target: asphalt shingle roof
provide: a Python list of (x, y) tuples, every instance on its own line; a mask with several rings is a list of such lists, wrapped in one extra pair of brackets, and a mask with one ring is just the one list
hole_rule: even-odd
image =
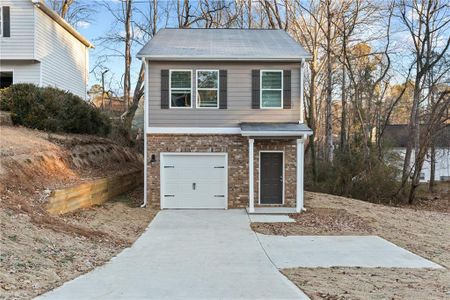
[(238, 29), (162, 29), (138, 52), (137, 57), (141, 58), (145, 57), (151, 60), (232, 60), (275, 61), (298, 61), (302, 59), (310, 58), (310, 54), (287, 33), (282, 30)]

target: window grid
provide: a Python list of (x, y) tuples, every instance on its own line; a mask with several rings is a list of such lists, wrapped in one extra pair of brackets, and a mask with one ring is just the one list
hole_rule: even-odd
[[(284, 83), (283, 72), (282, 70), (261, 70), (260, 73), (260, 108), (263, 109), (282, 109), (283, 107), (283, 87)], [(266, 73), (276, 73), (274, 72), (280, 73), (281, 81), (281, 87), (276, 89), (272, 88), (263, 88), (263, 74)], [(263, 91), (280, 91), (280, 98), (281, 96), (280, 102), (280, 106), (272, 107), (263, 106), (263, 101), (262, 94), (263, 96)]]
[[(196, 70), (196, 106), (197, 108), (208, 109), (215, 109), (219, 108), (219, 84), (220, 86), (219, 70)], [(199, 75), (198, 77), (199, 72), (215, 72), (217, 75), (217, 88), (199, 88), (198, 85), (198, 81)], [(202, 91), (216, 91), (217, 99), (216, 106), (214, 107), (205, 106), (201, 106), (199, 100), (199, 93), (200, 89)]]
[[(169, 70), (169, 108), (180, 109), (188, 109), (193, 107), (192, 94), (192, 70), (182, 69), (172, 69), (174, 70)], [(190, 74), (190, 88), (172, 88), (172, 72), (189, 72)], [(191, 106), (172, 106), (172, 91), (189, 91), (191, 96), (190, 105)]]

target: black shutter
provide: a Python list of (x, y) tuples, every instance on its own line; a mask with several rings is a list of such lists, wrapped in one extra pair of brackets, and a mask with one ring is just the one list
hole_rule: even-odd
[(227, 109), (227, 70), (220, 70), (219, 73), (219, 85), (220, 89), (219, 94), (219, 108), (222, 109)]
[(252, 70), (252, 109), (259, 109), (260, 107), (260, 70)]
[(161, 109), (168, 109), (169, 107), (169, 70), (161, 70)]
[(2, 9), (2, 17), (3, 25), (2, 23), (3, 33), (3, 37), (10, 37), (10, 7), (8, 6), (3, 6)]
[(291, 70), (284, 70), (283, 73), (283, 108), (286, 109), (290, 109), (291, 107)]

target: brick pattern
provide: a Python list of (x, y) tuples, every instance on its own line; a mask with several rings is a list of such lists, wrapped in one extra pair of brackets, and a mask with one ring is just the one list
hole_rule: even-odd
[[(177, 135), (153, 134), (147, 136), (149, 162), (152, 155), (155, 155), (157, 162), (152, 164), (148, 163), (148, 201), (149, 205), (155, 208), (160, 208), (160, 152), (206, 152), (211, 153), (224, 152), (228, 153), (228, 208), (243, 208), (248, 206), (248, 139), (239, 135)], [(296, 146), (294, 141), (290, 140), (262, 140), (255, 140), (254, 150), (255, 198), (255, 206), (258, 202), (259, 156), (259, 150), (282, 150), (285, 154), (285, 206), (295, 206), (296, 190)]]

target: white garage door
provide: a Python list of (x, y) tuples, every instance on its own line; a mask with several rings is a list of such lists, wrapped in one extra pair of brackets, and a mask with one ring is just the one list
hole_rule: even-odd
[(195, 154), (165, 153), (161, 155), (161, 208), (218, 208), (223, 209), (227, 208), (227, 158), (226, 154), (216, 153), (212, 154), (193, 153)]

